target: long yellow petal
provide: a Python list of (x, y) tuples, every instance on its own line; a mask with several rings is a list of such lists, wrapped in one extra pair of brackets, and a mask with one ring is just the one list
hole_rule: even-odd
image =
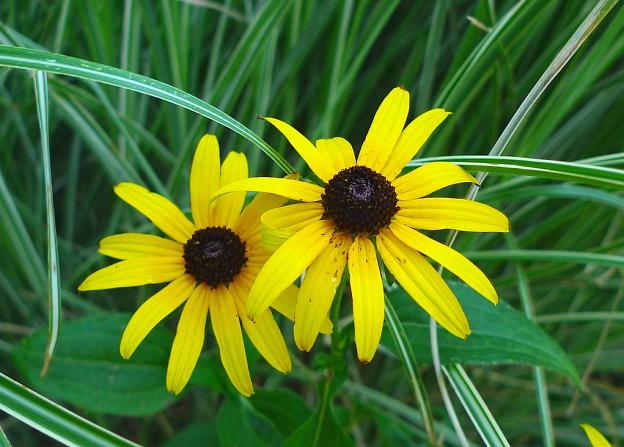
[(417, 117), (402, 131), (397, 143), (387, 161), (381, 173), (391, 180), (395, 178), (400, 173), (403, 168), (418, 152), (433, 132), (446, 118), (450, 113), (442, 109), (434, 109), (423, 113)]
[(114, 191), (119, 197), (144, 215), (157, 227), (172, 238), (180, 243), (184, 243), (191, 238), (196, 228), (174, 204), (159, 194), (154, 193), (139, 185), (131, 183), (120, 183), (114, 187)]
[(375, 249), (371, 241), (363, 236), (358, 236), (352, 244), (348, 253), (348, 262), (353, 303), (353, 316), (355, 332), (355, 340), (359, 361), (366, 364), (371, 361), (377, 349), (381, 335), (385, 315), (383, 286)]
[(612, 447), (608, 440), (594, 427), (586, 423), (584, 423), (579, 425), (581, 426), (585, 432), (590, 442), (592, 447)]
[(296, 305), (295, 315), (294, 334), (295, 343), (300, 350), (310, 351), (317, 338), (323, 323), (327, 320), (329, 311), (347, 263), (347, 255), (351, 242), (351, 236), (343, 233), (334, 235), (329, 246), (312, 263), (308, 269), (302, 283)]
[(318, 221), (304, 228), (295, 234), (278, 249), (265, 264), (259, 273), (250, 292), (247, 303), (247, 314), (253, 321), (261, 313), (268, 308), (281, 292), (296, 280), (299, 276), (329, 244), (333, 231), (332, 225), (326, 221)]
[(432, 239), (413, 229), (396, 221), (390, 224), (389, 228), (396, 237), (406, 245), (429, 257), (456, 275), (468, 285), (489, 300), (495, 304), (498, 302), (498, 296), (492, 284), (482, 271), (468, 259), (458, 252), (447, 246)]
[(320, 153), (324, 154), (325, 158), (331, 163), (332, 176), (344, 169), (354, 166), (356, 163), (354, 151), (350, 143), (343, 138), (336, 137), (329, 139), (320, 139), (316, 141), (316, 146)]
[(378, 172), (382, 170), (394, 148), (401, 133), (408, 115), (409, 107), (409, 93), (401, 87), (397, 87), (392, 90), (382, 102), (375, 115), (358, 157), (357, 164), (366, 166)]
[(120, 352), (123, 358), (127, 359), (133, 354), (135, 350), (152, 329), (167, 316), (185, 302), (195, 287), (195, 279), (189, 275), (185, 275), (173, 281), (142, 304), (137, 311), (133, 314), (123, 333), (120, 345)]
[(142, 257), (124, 260), (98, 270), (87, 277), (78, 287), (78, 291), (99, 290), (126, 287), (138, 286), (148, 284), (156, 284), (171, 281), (185, 274), (185, 267), (183, 258), (179, 257), (168, 258), (162, 257)]
[(270, 210), (263, 214), (261, 218), (262, 226), (262, 241), (264, 246), (269, 249), (275, 250), (299, 230), (316, 221), (320, 220), (323, 213), (323, 207), (321, 203), (314, 202), (302, 203), (284, 206)]
[(175, 241), (153, 235), (137, 233), (125, 233), (105, 237), (100, 241), (99, 252), (104, 255), (119, 259), (127, 259), (143, 257), (174, 257), (183, 255), (183, 245)]
[(286, 203), (288, 199), (279, 195), (263, 193), (258, 193), (253, 199), (243, 210), (233, 228), (242, 238), (250, 238), (260, 233), (261, 223), (261, 216), (267, 211), (280, 206)]
[(411, 200), (423, 197), (443, 188), (453, 185), (463, 183), (477, 183), (477, 180), (471, 175), (455, 164), (446, 162), (432, 162), (424, 165), (403, 176), (396, 178), (392, 183), (396, 191), (399, 200)]
[[(218, 226), (225, 226), (229, 228), (233, 227), (239, 217), (245, 201), (246, 191), (238, 191), (217, 198), (212, 204), (212, 211), (213, 225)], [(234, 182), (248, 178), (248, 166), (246, 156), (242, 153), (230, 152), (224, 161), (221, 170), (220, 188)]]
[(206, 134), (202, 137), (197, 147), (193, 160), (190, 177), (190, 197), (193, 220), (197, 228), (204, 228), (211, 225), (210, 212), (210, 196), (219, 188), (220, 170), (220, 152), (217, 138), (213, 135)]
[(278, 129), (286, 138), (304, 160), (313, 172), (322, 180), (326, 182), (336, 173), (332, 170), (328, 159), (324, 153), (320, 151), (303, 135), (289, 124), (274, 118), (263, 118), (268, 122)]
[(509, 232), (509, 221), (503, 213), (485, 204), (464, 199), (442, 198), (423, 198), (409, 201), (399, 201), (398, 205), (400, 209), (396, 216), (397, 220), (413, 228), (430, 230), (453, 229), (464, 231), (489, 232)]
[[(295, 318), (295, 312), (298, 298), (299, 290), (295, 285), (290, 285), (280, 294), (278, 296), (272, 304), (271, 307), (293, 322)], [(333, 330), (333, 325), (327, 314), (320, 327), (320, 333), (325, 334), (331, 334)]]
[(310, 183), (291, 179), (264, 177), (255, 177), (233, 182), (219, 189), (213, 196), (214, 199), (222, 194), (239, 191), (249, 191), (262, 192), (276, 194), (294, 200), (309, 202), (320, 201), (323, 193), (324, 189), (317, 185)]
[(289, 372), (292, 367), (290, 358), (286, 344), (282, 334), (278, 326), (273, 317), (271, 310), (268, 309), (257, 317), (255, 323), (247, 318), (245, 313), (245, 302), (248, 294), (248, 290), (235, 281), (231, 285), (229, 290), (234, 298), (237, 311), (243, 327), (247, 335), (260, 354), (277, 370), (284, 373)]
[(377, 247), (384, 263), (405, 291), (437, 322), (455, 336), (465, 339), (470, 332), (467, 319), (459, 302), (448, 286), (428, 262), (416, 251), (405, 245), (388, 230), (382, 230), (377, 237)]
[(224, 287), (219, 287), (216, 291), (216, 295), (211, 303), (211, 318), (212, 326), (219, 349), (222, 364), (230, 380), (237, 390), (244, 396), (249, 397), (253, 392), (253, 388), (249, 372), (243, 338), (239, 319), (234, 300), (229, 291)]
[(179, 394), (189, 381), (203, 347), (205, 336), (205, 328), (208, 311), (214, 297), (208, 287), (202, 284), (196, 287), (182, 310), (171, 352), (167, 369), (166, 386), (169, 391), (175, 394)]

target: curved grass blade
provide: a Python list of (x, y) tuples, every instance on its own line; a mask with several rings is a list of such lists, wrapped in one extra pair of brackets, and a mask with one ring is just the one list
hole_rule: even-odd
[(590, 185), (610, 189), (624, 189), (624, 170), (581, 163), (507, 156), (448, 156), (417, 159), (409, 162), (408, 166), (419, 166), (427, 163), (439, 161), (451, 162), (463, 167), (470, 171), (506, 174), (535, 177)]
[(60, 323), (61, 301), (61, 289), (59, 269), (57, 234), (56, 232), (50, 157), (48, 118), (48, 92), (47, 73), (40, 71), (35, 71), (35, 87), (38, 117), (41, 136), (42, 159), (43, 163), (45, 190), (48, 248), (47, 252), (48, 266), (48, 305), (49, 309), (48, 328), (48, 339), (44, 359), (44, 363), (41, 374), (46, 375), (58, 338)]
[(617, 267), (624, 268), (624, 256), (620, 256), (598, 253), (556, 250), (506, 249), (508, 250), (499, 250), (488, 251), (467, 251), (463, 254), (469, 258), (476, 261), (484, 260), (527, 261), (542, 261), (563, 262), (600, 265), (610, 267)]
[(248, 140), (264, 152), (286, 173), (294, 172), (294, 168), (276, 151), (248, 128), (224, 112), (194, 96), (186, 92), (167, 84), (148, 77), (105, 65), (50, 52), (27, 48), (4, 46), (0, 46), (0, 65), (15, 68), (38, 70), (81, 78), (103, 83), (149, 95), (172, 103), (192, 111), (227, 127)]
[(137, 447), (137, 444), (123, 438), (71, 412), (59, 405), (34, 392), (0, 372), (0, 409), (28, 425), (60, 442), (70, 446), (117, 447)]
[(504, 436), (500, 428), (482, 398), (464, 370), (460, 365), (450, 365), (446, 366), (441, 366), (444, 372), (455, 392), (486, 445), (491, 446), (498, 446), (509, 447), (510, 445)]
[(2, 427), (0, 427), (0, 447), (11, 447), (11, 444), (6, 435), (2, 429)]

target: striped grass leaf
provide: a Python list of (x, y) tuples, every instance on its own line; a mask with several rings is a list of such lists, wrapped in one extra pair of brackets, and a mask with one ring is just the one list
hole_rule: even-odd
[(61, 285), (59, 268), (58, 245), (54, 210), (52, 174), (51, 169), (48, 121), (48, 92), (47, 73), (37, 70), (34, 77), (38, 117), (41, 136), (42, 160), (45, 188), (47, 237), (48, 282), (47, 286), (48, 294), (48, 337), (42, 372), (43, 376), (47, 371), (59, 336), (61, 305)]

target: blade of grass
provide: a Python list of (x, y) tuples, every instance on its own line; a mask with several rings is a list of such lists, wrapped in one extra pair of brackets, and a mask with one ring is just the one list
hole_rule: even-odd
[(563, 262), (585, 264), (592, 264), (610, 267), (624, 267), (624, 256), (620, 256), (597, 253), (571, 251), (551, 250), (511, 249), (503, 250), (502, 249), (489, 251), (468, 251), (464, 253), (468, 258), (479, 261), (481, 260), (534, 261)]
[(37, 104), (37, 108), (41, 137), (41, 142), (45, 189), (48, 251), (47, 249), (48, 271), (48, 337), (41, 376), (46, 375), (58, 338), (60, 325), (61, 301), (61, 289), (59, 268), (58, 247), (53, 196), (53, 189), (51, 169), (48, 121), (48, 92), (47, 73), (40, 71), (35, 71), (35, 89)]
[(1, 426), (0, 429), (0, 446), (3, 447), (11, 447), (11, 444), (3, 430)]
[(37, 430), (66, 445), (80, 447), (86, 446), (99, 447), (138, 447), (138, 445), (115, 434), (71, 412), (59, 405), (32, 391), (20, 383), (15, 381), (0, 372), (0, 409)]
[(232, 130), (248, 140), (264, 152), (286, 173), (294, 172), (292, 166), (278, 153), (270, 146), (244, 125), (224, 112), (194, 96), (172, 86), (148, 77), (109, 66), (46, 51), (18, 47), (0, 46), (0, 65), (17, 68), (39, 70), (86, 79), (128, 89), (167, 101), (199, 114)]

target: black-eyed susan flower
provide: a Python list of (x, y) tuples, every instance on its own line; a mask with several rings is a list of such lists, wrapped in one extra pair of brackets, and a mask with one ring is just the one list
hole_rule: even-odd
[[(92, 273), (77, 289), (81, 291), (107, 289), (170, 282), (166, 286), (142, 304), (130, 320), (122, 335), (120, 351), (123, 358), (129, 358), (148, 333), (163, 319), (184, 303), (168, 363), (166, 382), (167, 389), (176, 394), (182, 390), (189, 380), (204, 344), (206, 320), (209, 314), (223, 365), (232, 383), (241, 394), (248, 396), (253, 393), (241, 328), (241, 324), (250, 340), (264, 358), (277, 370), (284, 372), (291, 370), (291, 362), (282, 334), (270, 311), (262, 314), (252, 322), (245, 314), (245, 304), (253, 282), (270, 253), (261, 243), (260, 216), (266, 211), (283, 204), (286, 199), (272, 194), (260, 194), (245, 208), (245, 192), (221, 197), (211, 202), (211, 194), (219, 188), (248, 176), (247, 160), (243, 153), (230, 152), (221, 166), (217, 139), (212, 135), (206, 135), (201, 140), (195, 153), (190, 176), (191, 221), (169, 200), (136, 184), (122, 182), (113, 188), (117, 195), (144, 215), (170, 239), (148, 234), (127, 233), (105, 237), (100, 244), (100, 252), (121, 261)], [(284, 288), (272, 304), (274, 309), (292, 319), (294, 314), (297, 288)], [(331, 331), (331, 323), (325, 318), (324, 331)]]
[(585, 423), (580, 425), (585, 432), (589, 440), (592, 447), (611, 447), (611, 444), (596, 428), (589, 424)]
[(260, 318), (276, 297), (305, 271), (296, 307), (294, 333), (296, 344), (301, 350), (310, 350), (318, 335), (322, 319), (327, 314), (344, 270), (348, 268), (353, 302), (353, 316), (358, 357), (363, 363), (371, 360), (378, 346), (384, 319), (384, 294), (375, 246), (387, 268), (409, 295), (443, 327), (458, 337), (465, 338), (470, 332), (468, 321), (456, 297), (423, 255), (444, 266), (489, 300), (496, 303), (498, 299), (495, 289), (485, 275), (463, 255), (423, 234), (419, 230), (509, 231), (508, 219), (500, 212), (486, 205), (463, 199), (425, 197), (445, 186), (477, 181), (457, 165), (442, 162), (430, 163), (399, 177), (408, 160), (412, 159), (435, 129), (450, 114), (443, 109), (434, 109), (420, 115), (404, 128), (409, 108), (409, 93), (401, 88), (395, 88), (386, 97), (377, 111), (357, 159), (349, 142), (342, 138), (322, 139), (314, 144), (287, 123), (271, 118), (265, 118), (284, 135), (324, 185), (289, 179), (251, 178), (233, 183), (221, 189), (218, 194), (243, 190), (274, 193), (301, 202), (270, 210), (263, 215), (262, 222), (273, 238), (286, 239), (260, 271), (248, 297), (247, 308), (250, 319)]

